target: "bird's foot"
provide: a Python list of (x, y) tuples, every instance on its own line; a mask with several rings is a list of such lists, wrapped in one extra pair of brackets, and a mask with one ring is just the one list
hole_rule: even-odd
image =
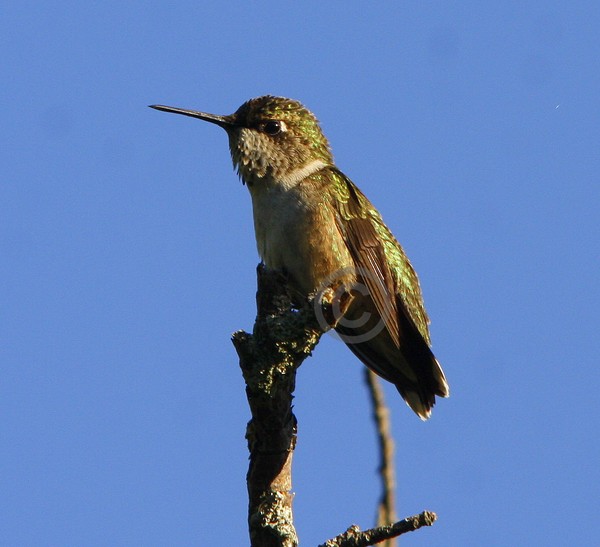
[(319, 316), (322, 317), (329, 328), (335, 328), (348, 309), (354, 298), (351, 292), (349, 292), (343, 284), (326, 287), (318, 296), (314, 301), (320, 307), (317, 311)]

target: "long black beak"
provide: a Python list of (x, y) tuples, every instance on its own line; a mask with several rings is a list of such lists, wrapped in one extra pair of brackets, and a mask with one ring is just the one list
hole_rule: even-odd
[(230, 116), (224, 116), (211, 114), (198, 111), (183, 109), (169, 106), (159, 105), (149, 105), (151, 108), (162, 111), (184, 115), (192, 117), (213, 123), (227, 129), (233, 126), (235, 124)]

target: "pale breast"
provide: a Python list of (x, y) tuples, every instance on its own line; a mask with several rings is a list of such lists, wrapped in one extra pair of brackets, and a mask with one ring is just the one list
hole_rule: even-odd
[(332, 210), (327, 200), (310, 198), (300, 187), (284, 189), (280, 187), (255, 185), (251, 189), (256, 240), (259, 254), (266, 266), (271, 269), (284, 270), (289, 273), (304, 295), (320, 289), (324, 283), (335, 282), (336, 275), (348, 277), (348, 270), (352, 268), (353, 264), (346, 246), (337, 228)]

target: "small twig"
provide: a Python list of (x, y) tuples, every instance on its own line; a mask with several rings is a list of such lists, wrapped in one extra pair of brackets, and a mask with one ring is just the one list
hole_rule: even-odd
[[(394, 443), (391, 431), (391, 425), (389, 415), (389, 410), (385, 402), (383, 390), (379, 378), (369, 369), (365, 369), (365, 377), (372, 405), (373, 417), (376, 424), (380, 458), (379, 471), (382, 483), (382, 493), (378, 507), (377, 526), (383, 526), (395, 522), (397, 518), (395, 508), (395, 490)], [(395, 539), (389, 539), (383, 547), (395, 547), (397, 543)]]
[(424, 526), (431, 526), (437, 518), (436, 513), (425, 511), (420, 514), (407, 518), (388, 526), (383, 526), (367, 530), (363, 532), (355, 525), (351, 526), (345, 533), (341, 534), (321, 545), (318, 547), (367, 547), (398, 536), (408, 532), (414, 531)]

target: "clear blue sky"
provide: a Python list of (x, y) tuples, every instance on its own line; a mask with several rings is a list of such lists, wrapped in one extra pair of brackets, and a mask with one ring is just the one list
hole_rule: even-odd
[[(598, 2), (518, 2), (349, 3), (221, 2), (5, 2), (0, 10), (2, 137), (0, 152), (0, 323), (0, 545), (247, 545), (244, 431), (249, 415), (230, 333), (253, 326), (256, 254), (249, 196), (232, 171), (224, 131), (199, 121), (152, 111), (147, 104), (159, 103), (229, 114), (248, 98), (268, 93), (300, 99), (320, 118), (339, 165), (377, 205), (418, 269), (432, 323), (433, 346), (447, 373), (453, 397), (438, 404), (429, 423), (420, 422), (393, 391), (388, 389), (397, 448), (399, 514), (404, 517), (428, 508), (440, 514), (436, 526), (405, 537), (404, 546), (592, 545), (597, 541), (600, 516), (599, 305), (600, 121), (600, 8)], [(296, 523), (303, 545), (315, 545), (354, 524), (372, 526), (378, 492), (375, 441), (360, 364), (343, 345), (327, 335), (299, 372), (295, 406), (300, 426), (294, 473)]]

